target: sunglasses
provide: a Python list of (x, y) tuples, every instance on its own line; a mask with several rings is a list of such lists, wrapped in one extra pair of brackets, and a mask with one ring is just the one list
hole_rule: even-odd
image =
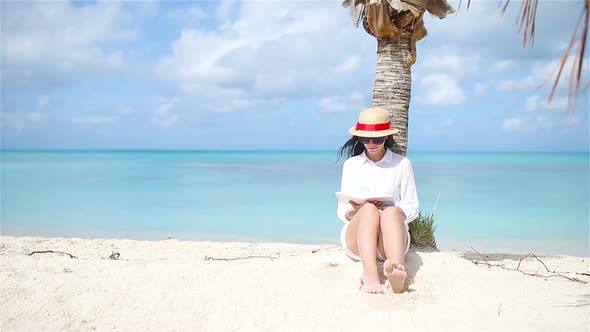
[(382, 137), (359, 137), (360, 142), (364, 144), (369, 144), (370, 141), (373, 141), (373, 143), (378, 145), (383, 144), (386, 139), (386, 137), (384, 136)]

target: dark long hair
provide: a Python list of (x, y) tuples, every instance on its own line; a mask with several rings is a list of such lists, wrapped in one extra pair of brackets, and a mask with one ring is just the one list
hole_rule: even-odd
[[(338, 160), (351, 158), (349, 157), (360, 155), (365, 149), (364, 145), (357, 136), (353, 136), (345, 142), (343, 146), (339, 149), (338, 156)], [(384, 144), (387, 149), (393, 150), (395, 145), (395, 141), (392, 135), (387, 136)]]

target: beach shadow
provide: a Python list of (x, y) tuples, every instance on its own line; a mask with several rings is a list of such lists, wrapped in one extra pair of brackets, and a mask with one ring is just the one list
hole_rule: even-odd
[(423, 265), (423, 262), (421, 258), (418, 253), (423, 252), (429, 251), (428, 252), (435, 250), (421, 249), (411, 247), (406, 256), (406, 263), (405, 265), (408, 276), (407, 282), (408, 288), (408, 292), (412, 292), (415, 290), (411, 287), (414, 283), (414, 279)]
[(577, 307), (590, 306), (590, 294), (582, 294), (582, 295), (575, 297), (577, 296), (569, 296), (574, 298), (575, 299), (571, 301), (573, 302), (564, 302), (556, 304), (556, 306), (567, 307)]

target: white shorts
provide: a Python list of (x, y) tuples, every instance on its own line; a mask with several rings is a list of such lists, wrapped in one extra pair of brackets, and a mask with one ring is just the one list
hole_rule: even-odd
[[(349, 257), (354, 260), (359, 261), (361, 260), (360, 256), (359, 256), (355, 254), (347, 247), (346, 240), (346, 231), (350, 223), (351, 222), (346, 222), (342, 228), (340, 236), (340, 242), (343, 250), (347, 255)], [(407, 233), (407, 244), (405, 252), (407, 254), (408, 250), (409, 252), (410, 244), (411, 240), (410, 239), (409, 227), (407, 223), (404, 223)], [(383, 261), (387, 260), (381, 255), (381, 254), (378, 249), (377, 252), (377, 258)]]

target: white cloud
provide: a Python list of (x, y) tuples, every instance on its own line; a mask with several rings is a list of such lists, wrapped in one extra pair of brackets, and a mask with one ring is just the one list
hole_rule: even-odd
[(367, 101), (363, 104), (363, 94), (359, 93), (352, 93), (351, 95), (347, 95), (331, 97), (327, 97), (321, 98), (318, 104), (321, 110), (329, 112), (336, 112), (355, 111), (357, 112), (363, 109), (370, 107), (371, 102)]
[[(537, 9), (536, 22), (537, 34), (534, 47), (529, 46), (524, 51), (522, 47), (522, 34), (518, 32), (518, 25), (514, 24), (519, 15), (519, 1), (511, 2), (506, 13), (502, 15), (496, 1), (472, 1), (469, 10), (466, 9), (466, 1), (462, 0), (462, 8), (454, 15), (449, 15), (443, 21), (429, 15), (424, 15), (428, 36), (417, 45), (425, 44), (437, 46), (455, 45), (460, 44), (463, 49), (476, 50), (495, 60), (502, 59), (507, 60), (539, 58), (543, 58), (555, 53), (555, 45), (564, 41), (564, 35), (571, 36), (573, 25), (563, 24), (557, 27), (554, 22), (562, 22), (576, 16), (580, 11), (580, 5), (578, 1), (540, 1)], [(457, 8), (459, 0), (449, 1), (453, 7)]]
[(22, 131), (25, 127), (25, 114), (21, 113), (13, 112), (3, 112), (1, 113), (0, 114), (0, 120), (1, 118), (0, 124), (3, 126), (8, 126), (18, 132)]
[(532, 96), (529, 96), (526, 101), (525, 106), (525, 111), (527, 112), (531, 112), (537, 110), (539, 102), (540, 96), (536, 95)]
[(39, 95), (36, 101), (30, 111), (20, 112), (0, 112), (0, 117), (2, 125), (6, 125), (11, 128), (19, 132), (26, 128), (30, 123), (41, 123), (45, 121), (49, 118), (46, 108), (49, 103), (49, 95)]
[(458, 126), (454, 118), (448, 118), (444, 121), (425, 128), (425, 134), (431, 136), (459, 136), (464, 132)]
[(128, 105), (124, 105), (124, 106), (119, 107), (116, 112), (120, 114), (125, 115), (130, 114), (136, 112), (136, 109), (133, 107)]
[(112, 124), (118, 122), (122, 118), (137, 111), (132, 106), (122, 106), (115, 110), (114, 110), (113, 114), (91, 114), (76, 116), (71, 120), (72, 123), (84, 125), (107, 125)]
[(352, 72), (357, 69), (358, 69), (360, 63), (360, 59), (356, 56), (348, 56), (343, 60), (339, 63), (338, 63), (334, 69), (334, 72), (339, 73), (348, 73)]
[(361, 101), (363, 99), (364, 95), (361, 93), (352, 93), (350, 97), (352, 99), (350, 100), (357, 101)]
[(156, 0), (144, 0), (134, 3), (134, 5), (138, 7), (136, 13), (143, 17), (152, 17), (156, 15), (158, 11), (158, 1)]
[(117, 121), (119, 117), (111, 116), (103, 116), (93, 115), (89, 115), (87, 116), (79, 116), (72, 119), (72, 122), (77, 124), (92, 125), (98, 125), (111, 124)]
[(0, 112), (0, 124), (3, 126), (7, 126), (19, 132), (23, 130), (31, 123), (41, 123), (45, 121), (50, 117), (48, 115), (45, 111), (39, 110), (38, 111), (20, 112)]
[(375, 58), (374, 38), (367, 36), (365, 32), (352, 26), (347, 13), (337, 2), (318, 2), (311, 6), (304, 5), (300, 2), (276, 2), (272, 1), (235, 3), (231, 2), (221, 2), (219, 10), (223, 17), (235, 17), (214, 30), (183, 28), (179, 38), (172, 43), (171, 52), (158, 60), (154, 72), (156, 77), (169, 81), (177, 88), (177, 94), (186, 97), (200, 97), (203, 105), (220, 105), (237, 98), (243, 101), (241, 105), (256, 105), (278, 99), (294, 100), (301, 96), (319, 98), (327, 91), (335, 95), (340, 95), (363, 84), (372, 84), (374, 73), (370, 64)]
[(525, 123), (525, 119), (521, 116), (515, 116), (513, 117), (505, 118), (502, 124), (502, 129), (508, 131), (520, 131)]
[(121, 23), (127, 18), (120, 3), (107, 1), (79, 6), (73, 6), (70, 2), (60, 1), (41, 2), (24, 1), (20, 2), (2, 2), (2, 80), (4, 84), (22, 86), (45, 84), (61, 82), (65, 77), (120, 68), (124, 65), (123, 54), (119, 51), (108, 51), (100, 45), (128, 40), (137, 34), (134, 30), (120, 28)]
[(525, 105), (525, 112), (531, 112), (536, 111), (540, 109), (546, 110), (563, 111), (567, 111), (569, 103), (568, 97), (563, 97), (555, 98), (550, 102), (548, 102), (547, 97), (542, 97), (538, 95), (528, 96)]
[(480, 69), (479, 67), (480, 59), (479, 54), (473, 53), (468, 54), (463, 50), (444, 46), (437, 49), (432, 49), (422, 57), (424, 58), (421, 62), (421, 68), (424, 68), (428, 72), (445, 72), (454, 77), (462, 77), (479, 73)]
[(193, 6), (187, 12), (189, 17), (193, 19), (203, 19), (207, 17), (206, 12), (205, 14), (204, 10), (199, 7)]
[(564, 118), (563, 122), (565, 125), (569, 127), (576, 126), (583, 124), (583, 120), (581, 117), (573, 115), (574, 114), (569, 114)]
[(506, 92), (518, 90), (530, 90), (541, 87), (544, 82), (548, 82), (552, 71), (556, 68), (557, 62), (535, 61), (530, 64), (530, 74), (524, 77), (517, 79), (504, 80), (497, 83), (496, 87), (499, 92)]
[[(497, 90), (501, 92), (505, 92), (521, 90), (531, 90), (544, 87), (548, 90), (552, 88), (557, 76), (557, 70), (559, 67), (560, 59), (555, 59), (551, 61), (532, 61), (529, 68), (529, 74), (523, 77), (516, 79), (512, 79), (500, 81), (496, 86)], [(557, 91), (556, 95), (562, 95), (567, 93), (571, 76), (571, 67), (576, 58), (572, 55), (570, 55), (564, 66), (559, 82), (557, 86)], [(582, 87), (588, 79), (589, 58), (585, 58), (584, 65), (582, 72)]]
[[(113, 114), (91, 114), (75, 116), (69, 120), (71, 123), (85, 125), (106, 125), (116, 123), (123, 117), (135, 112), (137, 111), (132, 106), (124, 105), (113, 111)], [(29, 120), (26, 122), (40, 122), (48, 119), (48, 113), (43, 110), (49, 101), (48, 96), (39, 96), (37, 104), (37, 111), (25, 112), (22, 113), (24, 119)]]
[(477, 82), (474, 86), (474, 93), (477, 95), (479, 95), (487, 91), (487, 85), (482, 83)]
[[(556, 97), (558, 98), (554, 98), (549, 102), (548, 100), (544, 102), (542, 107), (546, 109), (560, 111), (565, 111), (568, 109), (570, 101), (568, 97)], [(572, 102), (576, 102), (573, 99)]]
[(194, 20), (198, 21), (207, 18), (207, 15), (205, 11), (200, 7), (196, 6), (193, 6), (187, 9), (184, 8), (180, 9), (175, 9), (167, 15), (173, 19), (187, 19)]
[(345, 111), (358, 110), (358, 108), (356, 108), (350, 105), (335, 98), (331, 98), (328, 97), (320, 99), (318, 106), (323, 110), (330, 111)]
[(160, 104), (156, 109), (153, 114), (152, 123), (162, 127), (170, 127), (174, 125), (178, 120), (178, 115), (173, 110), (180, 101), (180, 98), (161, 98)]
[(436, 74), (431, 74), (423, 78), (420, 83), (421, 85), (421, 94), (417, 98), (418, 103), (427, 105), (444, 107), (445, 106), (454, 106), (459, 105), (465, 102), (466, 97), (464, 92), (457, 81), (454, 78), (447, 74), (434, 73)]
[(36, 111), (38, 112), (26, 112), (25, 115), (28, 120), (32, 122), (41, 122), (47, 119), (48, 116), (46, 112)]
[(564, 112), (554, 113), (527, 112), (527, 113), (510, 116), (503, 120), (501, 128), (506, 131), (520, 132), (525, 133), (539, 131), (569, 131), (573, 127), (584, 125), (584, 121), (581, 117), (570, 114), (564, 115)]
[(221, 0), (219, 6), (217, 10), (217, 16), (222, 20), (227, 20), (229, 14), (235, 7), (238, 3), (237, 1), (229, 0)]
[(503, 59), (501, 60), (495, 61), (493, 68), (495, 72), (497, 72), (501, 73), (506, 72), (515, 68), (519, 63), (518, 61), (511, 59)]
[(41, 111), (45, 109), (46, 105), (47, 106), (49, 101), (49, 97), (46, 95), (42, 95), (37, 98), (36, 109), (37, 111)]

